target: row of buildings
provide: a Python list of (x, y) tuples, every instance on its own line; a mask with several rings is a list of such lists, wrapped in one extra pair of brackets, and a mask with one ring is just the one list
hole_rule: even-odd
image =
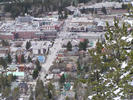
[(35, 38), (51, 40), (51, 39), (55, 39), (57, 35), (57, 32), (61, 30), (64, 23), (63, 21), (59, 21), (58, 18), (58, 16), (50, 16), (43, 18), (35, 18), (31, 16), (27, 15), (23, 16), (25, 17), (19, 17), (14, 20), (16, 21), (11, 21), (1, 22), (0, 25), (0, 39), (8, 39), (12, 40), (21, 38), (22, 39), (33, 39)]
[(124, 1), (122, 2), (103, 2), (92, 4), (94, 3), (83, 4), (79, 4), (78, 7), (71, 6), (67, 7), (66, 6), (66, 10), (67, 10), (69, 14), (74, 14), (77, 9), (78, 9), (83, 13), (89, 14), (90, 13), (100, 15), (104, 15), (105, 13), (104, 14), (103, 9), (104, 7), (106, 11), (106, 14), (110, 15), (113, 14), (123, 13), (127, 13), (127, 10), (125, 9), (126, 5), (131, 4), (133, 3), (130, 1)]

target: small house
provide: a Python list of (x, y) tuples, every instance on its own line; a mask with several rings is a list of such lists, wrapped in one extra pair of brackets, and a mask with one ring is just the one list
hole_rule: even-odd
[(20, 83), (19, 86), (20, 93), (25, 94), (27, 94), (28, 88), (28, 87), (27, 83), (23, 82), (24, 83)]

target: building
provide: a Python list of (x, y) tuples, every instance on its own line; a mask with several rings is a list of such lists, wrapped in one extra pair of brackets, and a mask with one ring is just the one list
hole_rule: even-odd
[(68, 31), (73, 32), (85, 32), (92, 31), (93, 28), (94, 30), (96, 26), (93, 20), (91, 19), (86, 18), (88, 17), (75, 17), (77, 18), (72, 18), (67, 28)]
[(49, 16), (48, 18), (48, 16), (44, 18), (35, 18), (31, 16), (25, 15), (27, 16), (21, 16), (20, 18), (20, 16), (13, 21), (7, 21), (0, 23), (0, 39), (6, 39), (11, 40), (18, 39), (22, 38), (20, 39), (34, 39), (36, 38), (41, 39), (45, 39), (52, 40), (56, 38), (57, 36), (57, 32), (59, 32), (61, 30), (64, 23), (63, 21), (58, 21), (58, 16)]
[(48, 49), (51, 43), (49, 42), (50, 43), (46, 42), (39, 41), (41, 42), (37, 41), (34, 41), (30, 43), (32, 44), (32, 45), (30, 49), (31, 49), (32, 53), (35, 55), (43, 55), (47, 53), (48, 51)]
[(76, 7), (75, 7), (71, 5), (71, 6), (66, 7), (66, 12), (67, 10), (68, 14), (74, 14), (74, 13), (76, 9)]
[(0, 32), (0, 39), (9, 40), (13, 40), (14, 39), (14, 35), (13, 34), (9, 32), (10, 33), (6, 32)]
[(7, 47), (0, 47), (0, 54), (8, 54), (10, 51), (11, 50)]
[(19, 89), (21, 94), (27, 94), (28, 88), (28, 87), (27, 83), (24, 82), (19, 84)]
[[(112, 11), (116, 10), (114, 11), (119, 10), (121, 9), (122, 12), (122, 5), (124, 3), (120, 2), (122, 3), (118, 2), (99, 2), (101, 3), (97, 3), (89, 5), (84, 5), (79, 8), (80, 10), (84, 10), (83, 9), (91, 13), (92, 9), (93, 11), (97, 11), (98, 16), (99, 15), (103, 15), (104, 14), (102, 10), (102, 9), (104, 6), (107, 12), (107, 14), (112, 14), (113, 12)], [(125, 10), (124, 9), (124, 11), (125, 11)]]
[(32, 22), (34, 17), (33, 17), (29, 15), (24, 15), (26, 16), (20, 16), (17, 18), (16, 19), (17, 22), (22, 23), (26, 23), (24, 22), (28, 23), (27, 22), (29, 23)]

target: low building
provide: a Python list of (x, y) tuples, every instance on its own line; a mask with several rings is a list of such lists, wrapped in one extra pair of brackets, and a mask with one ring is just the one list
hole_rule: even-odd
[(58, 16), (47, 17), (43, 18), (35, 18), (31, 16), (22, 16), (24, 17), (19, 17), (14, 21), (8, 21), (0, 23), (0, 39), (7, 39), (11, 40), (18, 39), (36, 39), (34, 38), (45, 39), (52, 40), (56, 38), (57, 34), (57, 32), (61, 30), (63, 26), (64, 22), (65, 21), (60, 21), (58, 20)]
[[(101, 3), (97, 3), (89, 5), (84, 5), (79, 8), (81, 11), (83, 9), (91, 13), (92, 13), (92, 10), (95, 11), (93, 10), (97, 11), (98, 16), (99, 15), (103, 15), (104, 14), (102, 10), (103, 6), (106, 10), (107, 14), (112, 14), (116, 11), (114, 10), (118, 10), (119, 12), (120, 8), (122, 11), (122, 4), (124, 3), (120, 2), (99, 2)], [(118, 11), (117, 15), (119, 13)], [(113, 13), (113, 11), (114, 11), (114, 12)], [(121, 12), (120, 11), (120, 13), (121, 13)]]
[(16, 72), (18, 69), (17, 65), (13, 64), (12, 65), (8, 65), (10, 66), (6, 69), (8, 72)]
[(28, 22), (28, 23), (32, 22), (34, 17), (33, 17), (29, 15), (24, 15), (26, 16), (20, 16), (16, 18), (16, 22), (21, 23), (23, 23)]
[(28, 87), (27, 83), (24, 82), (19, 84), (19, 89), (21, 94), (27, 94), (28, 88)]
[(19, 72), (15, 71), (17, 72), (7, 72), (6, 74), (7, 76), (11, 74), (14, 76), (21, 78), (24, 78), (24, 74), (25, 76), (24, 72)]
[(66, 7), (66, 12), (67, 10), (68, 14), (74, 14), (74, 13), (76, 9), (76, 7), (75, 7), (71, 5), (71, 6)]
[(0, 39), (9, 40), (13, 40), (14, 39), (14, 35), (12, 33), (8, 32), (0, 32)]
[(91, 19), (86, 18), (88, 17), (75, 17), (77, 18), (72, 18), (70, 22), (68, 27), (67, 28), (68, 31), (73, 32), (87, 32), (92, 30), (92, 28), (96, 26), (93, 20)]
[(57, 36), (57, 31), (55, 30), (51, 31), (45, 31), (44, 34), (44, 39), (47, 40), (54, 40)]
[(0, 47), (0, 54), (8, 54), (10, 51), (11, 50), (7, 47)]

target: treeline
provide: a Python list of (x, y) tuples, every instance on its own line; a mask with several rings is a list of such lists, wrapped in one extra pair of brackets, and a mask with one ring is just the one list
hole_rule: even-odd
[[(5, 4), (4, 10), (5, 12), (9, 12), (11, 13), (13, 18), (14, 18), (20, 15), (24, 15), (26, 13), (31, 15), (36, 16), (43, 13), (51, 11), (58, 11), (58, 9), (63, 9), (67, 6), (70, 6), (71, 4), (71, 0), (26, 0), (22, 2), (21, 0), (12, 0), (12, 1), (12, 2), (13, 3)], [(9, 0), (10, 2), (11, 0)]]
[[(91, 1), (93, 0), (22, 0), (24, 1), (20, 0), (0, 0), (0, 2), (12, 2), (10, 3), (5, 3), (4, 10), (5, 12), (9, 12), (11, 13), (11, 17), (15, 18), (16, 17), (20, 15), (25, 15), (25, 13), (35, 16), (38, 16), (40, 14), (52, 11), (59, 11), (59, 9), (65, 10), (64, 9), (64, 8), (71, 5), (71, 4), (74, 5), (76, 3), (86, 3)], [(98, 1), (99, 3), (99, 0)]]

